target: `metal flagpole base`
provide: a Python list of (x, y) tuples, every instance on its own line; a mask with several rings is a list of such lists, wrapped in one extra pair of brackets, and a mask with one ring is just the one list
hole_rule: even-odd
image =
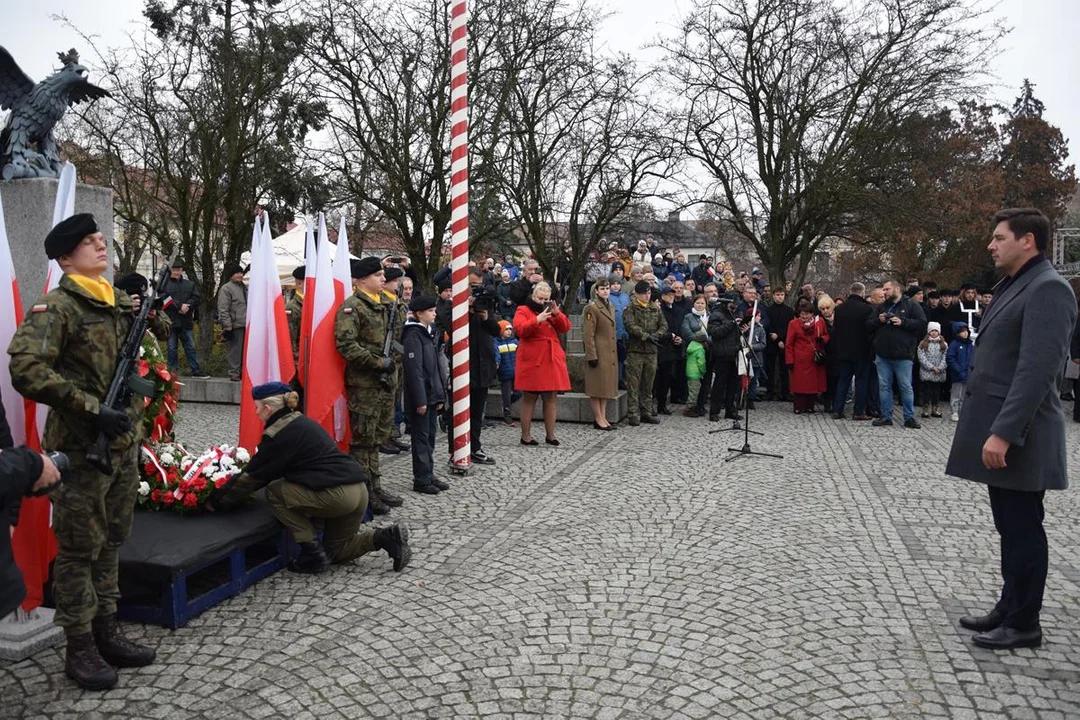
[(54, 610), (45, 608), (38, 608), (27, 613), (18, 610), (0, 621), (0, 660), (19, 661), (26, 659), (43, 650), (58, 646), (63, 642), (64, 634), (63, 629), (53, 624)]

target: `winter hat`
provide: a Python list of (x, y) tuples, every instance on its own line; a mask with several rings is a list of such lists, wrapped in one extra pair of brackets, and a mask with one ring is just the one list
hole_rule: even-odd
[(511, 323), (506, 320), (500, 320), (498, 323), (500, 330), (500, 335), (506, 331), (507, 329), (512, 327)]
[(45, 238), (44, 245), (47, 257), (51, 259), (56, 259), (73, 251), (85, 237), (99, 231), (97, 224), (93, 215), (88, 213), (79, 213), (71, 216), (55, 225)]
[(416, 295), (418, 296), (413, 297), (409, 304), (408, 309), (414, 313), (429, 310), (435, 308), (437, 304), (438, 298), (431, 296)]
[(940, 335), (941, 329), (941, 323), (934, 321), (928, 322), (927, 331), (928, 334), (932, 332), (937, 331)]

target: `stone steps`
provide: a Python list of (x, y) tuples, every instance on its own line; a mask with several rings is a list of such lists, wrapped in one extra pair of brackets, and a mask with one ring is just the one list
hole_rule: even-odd
[(188, 377), (179, 377), (179, 383), (181, 384), (180, 397), (181, 402), (226, 404), (239, 405), (241, 401), (242, 383), (238, 381), (234, 382), (224, 378), (199, 379)]

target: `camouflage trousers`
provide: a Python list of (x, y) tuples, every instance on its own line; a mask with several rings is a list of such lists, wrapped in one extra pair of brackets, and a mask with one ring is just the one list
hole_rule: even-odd
[(59, 545), (54, 570), (55, 624), (62, 626), (68, 636), (90, 632), (92, 620), (97, 616), (115, 613), (120, 596), (118, 581), (118, 551), (131, 532), (139, 478), (137, 459), (138, 446), (134, 445), (125, 451), (112, 451), (113, 475), (104, 475), (88, 464), (84, 451), (67, 451), (72, 468), (64, 483), (52, 496), (54, 530)]
[(628, 353), (625, 365), (625, 382), (628, 395), (628, 416), (632, 418), (652, 415), (653, 386), (657, 368), (657, 353)]
[(389, 440), (394, 410), (394, 389), (379, 388), (346, 388), (351, 429), (350, 454), (371, 477), (370, 486), (373, 489), (381, 488), (381, 477), (378, 447)]

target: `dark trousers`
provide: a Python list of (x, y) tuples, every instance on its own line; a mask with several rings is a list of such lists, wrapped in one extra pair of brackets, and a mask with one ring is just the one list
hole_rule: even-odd
[(709, 398), (713, 380), (712, 360), (707, 357), (706, 362), (706, 369), (701, 379), (695, 402), (695, 406), (699, 411), (704, 412)]
[(689, 394), (688, 383), (686, 375), (686, 366), (685, 357), (680, 357), (674, 362), (672, 378), (671, 395), (671, 402), (678, 404), (682, 404), (688, 401)]
[(765, 367), (768, 380), (768, 396), (780, 399), (786, 399), (790, 394), (788, 370), (785, 361), (785, 353), (774, 343), (770, 343), (766, 346), (765, 355)]
[(412, 432), (411, 437), (412, 471), (414, 485), (426, 485), (431, 484), (435, 477), (433, 455), (438, 413), (431, 406), (424, 415), (417, 414), (413, 408), (406, 412), (406, 417)]
[(874, 362), (870, 360), (868, 369), (867, 394), (867, 411), (871, 414), (880, 414), (880, 402), (879, 383), (877, 369)]
[(853, 379), (855, 387), (853, 414), (858, 415), (865, 415), (867, 408), (869, 371), (870, 365), (869, 361), (854, 361), (836, 360), (837, 378), (836, 394), (833, 407), (835, 413), (843, 413), (847, 396)]
[(718, 415), (722, 406), (727, 415), (737, 415), (735, 400), (739, 381), (736, 360), (732, 358), (717, 358), (713, 360), (714, 372), (709, 411), (710, 415)]
[(668, 398), (672, 388), (674, 367), (677, 363), (673, 360), (658, 363), (656, 376), (654, 382), (654, 397), (657, 404), (657, 408), (665, 408), (668, 403)]
[(922, 381), (920, 390), (921, 392), (921, 406), (925, 408), (929, 406), (937, 406), (941, 401), (942, 391), (945, 386), (945, 382)]
[(514, 390), (514, 378), (509, 378), (500, 380), (501, 397), (502, 399), (503, 413), (504, 417), (510, 417), (511, 413), (511, 407), (513, 403), (520, 399), (522, 393)]
[(1029, 492), (999, 488), (990, 486), (988, 490), (995, 525), (1000, 537), (1001, 571), (1003, 582), (1001, 596), (995, 608), (1004, 615), (1003, 626), (1024, 630), (1039, 628), (1039, 619), (1048, 567), (1048, 545), (1043, 525), (1044, 513), (1043, 500), (1045, 491)]

